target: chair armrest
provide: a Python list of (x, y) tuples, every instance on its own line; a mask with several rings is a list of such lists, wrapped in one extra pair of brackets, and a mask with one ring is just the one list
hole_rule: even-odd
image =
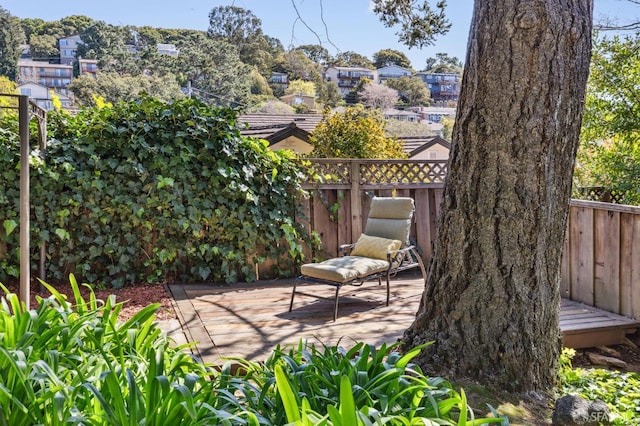
[(343, 256), (347, 256), (352, 251), (355, 246), (355, 242), (354, 244), (343, 244), (338, 247), (338, 251), (339, 255)]
[(411, 245), (397, 250), (393, 250), (388, 252), (387, 255), (387, 261), (391, 263), (394, 260), (401, 264), (405, 256), (411, 256), (411, 250), (415, 249), (415, 246)]

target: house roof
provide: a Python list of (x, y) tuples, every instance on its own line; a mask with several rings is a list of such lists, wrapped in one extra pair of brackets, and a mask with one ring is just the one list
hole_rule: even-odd
[(408, 157), (413, 157), (422, 152), (432, 147), (437, 144), (441, 145), (446, 148), (450, 150), (452, 144), (441, 137), (436, 135), (437, 136), (398, 136), (398, 139), (404, 141), (404, 148), (405, 152), (410, 156)]
[(265, 138), (271, 145), (275, 144), (290, 137), (294, 137), (305, 142), (310, 144), (310, 133), (298, 127), (294, 121), (286, 127), (276, 132)]
[(308, 134), (312, 133), (322, 119), (322, 114), (276, 114), (255, 113), (251, 114), (244, 114), (238, 117), (238, 122), (241, 124), (240, 129), (242, 135), (266, 139), (269, 140), (269, 137), (293, 124), (299, 130), (303, 130)]

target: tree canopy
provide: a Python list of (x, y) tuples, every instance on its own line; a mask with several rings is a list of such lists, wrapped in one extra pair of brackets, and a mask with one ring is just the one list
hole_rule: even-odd
[(378, 14), (381, 20), (385, 26), (390, 27), (401, 26), (397, 33), (399, 40), (410, 48), (415, 47), (419, 48), (433, 44), (437, 36), (443, 34), (447, 33), (451, 26), (444, 13), (446, 4), (445, 0), (437, 0), (435, 9), (431, 8), (429, 0), (423, 0), (421, 5), (419, 1), (411, 0), (372, 0), (374, 7), (374, 12)]
[(579, 152), (576, 173), (576, 185), (581, 186), (596, 186), (620, 193), (624, 203), (640, 205), (640, 133), (638, 126), (640, 119), (640, 107), (637, 97), (637, 83), (640, 79), (640, 33), (623, 37), (601, 38), (594, 47), (582, 131), (582, 145)]
[(322, 121), (314, 130), (311, 140), (314, 149), (311, 155), (320, 158), (356, 158), (395, 159), (406, 158), (402, 142), (394, 137), (386, 137), (384, 130), (384, 120), (379, 112), (365, 109), (361, 106), (345, 107), (344, 112), (333, 112), (325, 110)]
[(419, 77), (402, 77), (398, 78), (385, 80), (384, 84), (389, 87), (397, 91), (402, 102), (409, 106), (426, 105), (430, 105), (430, 91), (424, 83)]
[(13, 16), (5, 9), (0, 6), (0, 75), (4, 75), (15, 81), (17, 76), (18, 68), (17, 63), (21, 53), (19, 46), (25, 42), (25, 37), (24, 32), (20, 24), (19, 18)]
[(373, 54), (373, 65), (377, 68), (382, 68), (387, 66), (396, 65), (404, 68), (411, 69), (411, 62), (403, 52), (397, 50), (391, 49), (383, 49)]

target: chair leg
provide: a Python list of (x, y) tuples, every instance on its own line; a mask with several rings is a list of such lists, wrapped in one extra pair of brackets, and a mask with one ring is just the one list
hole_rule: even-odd
[(338, 306), (338, 295), (340, 288), (339, 284), (336, 288), (334, 304), (334, 310), (333, 321), (335, 322), (337, 318)]
[(390, 274), (391, 273), (387, 272), (386, 277), (386, 287), (387, 285), (386, 293), (387, 291), (386, 300), (386, 306), (389, 306), (390, 296)]
[(289, 311), (290, 313), (292, 310), (292, 309), (295, 293), (297, 283), (298, 279), (296, 279), (295, 281), (294, 279), (294, 284), (292, 293), (290, 302)]

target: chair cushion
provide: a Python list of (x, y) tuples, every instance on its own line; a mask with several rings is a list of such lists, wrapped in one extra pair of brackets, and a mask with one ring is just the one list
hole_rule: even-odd
[(373, 236), (369, 236), (365, 234), (361, 234), (352, 251), (350, 256), (357, 256), (373, 258), (384, 260), (387, 260), (387, 253), (390, 251), (397, 250), (401, 247), (402, 243), (400, 240), (390, 239)]
[(305, 264), (301, 266), (301, 273), (305, 276), (333, 282), (342, 283), (356, 279), (365, 277), (374, 273), (385, 271), (389, 267), (389, 263), (385, 260), (371, 258), (358, 256), (345, 256), (330, 259), (317, 263)]
[(410, 245), (409, 238), (414, 208), (414, 203), (413, 199), (406, 197), (391, 198), (389, 197), (374, 197), (372, 200), (366, 225), (363, 233), (368, 235), (391, 239), (400, 240), (404, 246)]

